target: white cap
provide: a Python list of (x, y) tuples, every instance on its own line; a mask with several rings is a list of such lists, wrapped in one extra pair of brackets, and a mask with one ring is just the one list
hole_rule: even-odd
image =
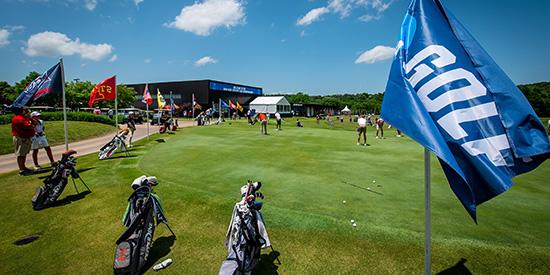
[(34, 111), (31, 113), (31, 117), (40, 116), (41, 115), (38, 111)]
[(127, 113), (130, 115), (135, 114), (133, 113), (135, 112), (131, 111)]

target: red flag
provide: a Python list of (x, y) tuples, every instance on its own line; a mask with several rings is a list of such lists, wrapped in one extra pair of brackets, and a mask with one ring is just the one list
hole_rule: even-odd
[(231, 100), (229, 100), (229, 108), (231, 109), (235, 109), (236, 111), (236, 106), (233, 104)]
[(116, 84), (116, 76), (111, 76), (113, 77), (108, 78), (97, 84), (91, 92), (88, 104), (91, 109), (95, 101), (111, 100), (115, 100), (116, 96), (115, 94)]
[(146, 84), (146, 86), (144, 90), (143, 97), (143, 98), (142, 102), (148, 105), (151, 105), (153, 100), (151, 96), (149, 91), (148, 84)]

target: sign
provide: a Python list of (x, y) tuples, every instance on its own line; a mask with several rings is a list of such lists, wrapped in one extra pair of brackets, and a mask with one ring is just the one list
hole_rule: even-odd
[(262, 89), (260, 88), (247, 87), (228, 84), (216, 82), (209, 82), (209, 86), (210, 90), (221, 91), (231, 92), (242, 93), (258, 95), (262, 95)]

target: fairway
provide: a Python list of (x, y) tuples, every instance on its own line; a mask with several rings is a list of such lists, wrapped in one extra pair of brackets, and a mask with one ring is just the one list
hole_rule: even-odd
[[(151, 256), (156, 263), (168, 257), (173, 259), (173, 264), (162, 272), (169, 274), (216, 274), (227, 253), (223, 243), (234, 203), (240, 199), (239, 188), (249, 179), (263, 182), (262, 191), (265, 195), (263, 213), (273, 247), (280, 255), (281, 265), (274, 264), (267, 255), (271, 251), (263, 250), (264, 260), (258, 269), (261, 274), (301, 274), (419, 274), (423, 272), (424, 225), (423, 148), (407, 137), (397, 138), (393, 129), (385, 129), (386, 140), (374, 139), (374, 128), (367, 130), (369, 146), (356, 146), (355, 124), (336, 122), (332, 128), (323, 121), (318, 127), (314, 120), (302, 120), (305, 128), (294, 127), (295, 119), (288, 119), (281, 131), (274, 131), (274, 124), (269, 124), (269, 135), (261, 136), (259, 126), (248, 126), (244, 120), (213, 126), (180, 129), (175, 135), (154, 136), (137, 142), (130, 156), (98, 161), (96, 154), (80, 157), (77, 165), (81, 175), (93, 192), (83, 197), (71, 197), (66, 204), (36, 212), (32, 210), (30, 199), (46, 174), (20, 178), (15, 172), (0, 175), (1, 194), (0, 274), (111, 274), (115, 241), (124, 230), (121, 220), (134, 178), (144, 174), (157, 176), (160, 184), (155, 189), (162, 200), (169, 223), (178, 237), (174, 242), (164, 224), (157, 227)], [(465, 265), (473, 274), (550, 274), (550, 256), (550, 161), (533, 172), (517, 177), (511, 190), (480, 206), (478, 210), (478, 225), (474, 223), (450, 189), (437, 160), (432, 157), (432, 271), (438, 272), (451, 268), (462, 259), (466, 259)], [(23, 246), (14, 246), (13, 241), (31, 234), (41, 235), (37, 241)], [(76, 193), (70, 183), (61, 198)], [(351, 227), (351, 218), (356, 221), (357, 227)]]

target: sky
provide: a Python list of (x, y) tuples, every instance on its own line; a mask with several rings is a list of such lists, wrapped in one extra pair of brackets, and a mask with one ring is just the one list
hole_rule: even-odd
[[(62, 57), (64, 61), (66, 80), (88, 80), (95, 83), (115, 74), (119, 83), (135, 83), (209, 79), (262, 87), (265, 93), (285, 93), (304, 92), (312, 95), (368, 92), (372, 93), (384, 91), (403, 16), (410, 1), (403, 0), (183, 0), (0, 0), (0, 81), (7, 81), (12, 85), (23, 78), (31, 71), (44, 72)], [(550, 81), (550, 31), (550, 1), (483, 0), (442, 0), (443, 4), (458, 18), (516, 84)]]

